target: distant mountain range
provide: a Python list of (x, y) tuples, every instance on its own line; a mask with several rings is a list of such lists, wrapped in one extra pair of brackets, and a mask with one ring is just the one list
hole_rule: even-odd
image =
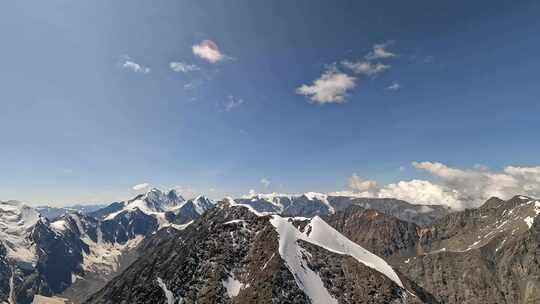
[(416, 205), (399, 200), (362, 198), (309, 193), (295, 195), (263, 194), (215, 202), (203, 196), (185, 200), (175, 191), (152, 189), (129, 200), (94, 209), (78, 210), (67, 209), (61, 214), (47, 218), (39, 213), (45, 209), (34, 209), (16, 201), (0, 202), (0, 303), (27, 303), (65, 300), (69, 303), (398, 303), (528, 303), (540, 295), (540, 201), (520, 195), (506, 201), (494, 197), (479, 208), (456, 212), (440, 205)]
[(75, 205), (62, 207), (54, 207), (45, 205), (34, 207), (34, 209), (44, 217), (50, 220), (68, 213), (78, 212), (82, 214), (87, 214), (95, 211), (101, 209), (107, 205), (105, 204), (98, 204), (80, 205), (79, 204)]

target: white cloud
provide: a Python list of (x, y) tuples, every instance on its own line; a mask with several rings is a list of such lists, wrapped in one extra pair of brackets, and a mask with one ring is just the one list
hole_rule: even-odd
[(356, 196), (367, 197), (390, 197), (404, 200), (417, 204), (435, 204), (446, 205), (456, 210), (478, 207), (491, 197), (495, 196), (504, 199), (508, 199), (516, 195), (524, 195), (536, 198), (540, 197), (540, 166), (534, 167), (525, 167), (507, 166), (500, 172), (495, 172), (484, 166), (476, 166), (465, 169), (453, 168), (439, 162), (413, 162), (412, 165), (416, 168), (427, 172), (432, 176), (433, 181), (420, 180), (416, 179), (409, 181), (400, 181), (377, 188), (375, 182), (363, 179), (354, 174), (349, 180), (348, 186)]
[(227, 101), (225, 103), (225, 111), (230, 111), (235, 108), (238, 107), (244, 103), (244, 100), (241, 98), (235, 98), (234, 96), (230, 95), (227, 97)]
[(271, 182), (270, 180), (264, 177), (262, 179), (261, 177), (260, 183), (265, 187), (263, 188), (268, 188), (270, 186)]
[(376, 191), (377, 189), (377, 182), (373, 180), (366, 180), (361, 178), (355, 173), (349, 178), (348, 182), (348, 186), (349, 188), (358, 192), (366, 192)]
[(395, 82), (394, 83), (386, 88), (387, 90), (396, 91), (402, 88), (402, 87), (399, 83)]
[(200, 43), (192, 46), (192, 50), (195, 55), (211, 63), (216, 63), (226, 59), (226, 56), (220, 51), (218, 47), (213, 41), (209, 40), (205, 40)]
[(387, 46), (388, 48), (392, 43), (393, 42), (389, 41), (384, 43), (374, 45), (372, 51), (365, 56), (366, 59), (369, 60), (385, 59), (386, 58), (394, 57), (397, 56), (393, 53), (387, 50)]
[(140, 191), (148, 189), (150, 186), (150, 184), (148, 183), (143, 183), (135, 185), (131, 188), (136, 191)]
[(308, 96), (312, 102), (317, 104), (336, 103), (344, 103), (347, 92), (355, 87), (356, 78), (340, 72), (334, 69), (327, 70), (317, 79), (310, 85), (305, 84), (296, 89), (296, 93), (303, 95)]
[(458, 194), (455, 190), (447, 189), (439, 185), (423, 180), (415, 180), (417, 179), (409, 181), (401, 181), (397, 183), (392, 183), (387, 185), (378, 192), (376, 196), (380, 198), (394, 198), (410, 202), (415, 204), (428, 205), (432, 204), (441, 205), (445, 205), (458, 210), (463, 209), (463, 203), (458, 199)]
[(354, 62), (346, 60), (341, 62), (342, 65), (357, 74), (361, 74), (369, 76), (374, 76), (387, 70), (392, 66), (384, 64), (379, 62), (375, 63), (368, 61), (360, 61)]
[(174, 71), (174, 72), (178, 72), (187, 73), (197, 71), (201, 69), (197, 66), (198, 65), (183, 63), (185, 62), (170, 62), (169, 65), (170, 69)]
[(151, 69), (135, 62), (130, 60), (126, 60), (122, 65), (122, 68), (127, 69), (131, 71), (136, 73), (140, 73), (145, 74), (150, 73)]

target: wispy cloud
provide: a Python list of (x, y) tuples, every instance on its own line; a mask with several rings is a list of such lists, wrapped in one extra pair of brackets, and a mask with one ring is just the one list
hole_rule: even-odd
[(141, 184), (137, 184), (132, 187), (132, 189), (136, 191), (140, 191), (148, 189), (150, 186), (150, 184), (148, 183), (139, 183)]
[(179, 72), (186, 73), (192, 72), (200, 70), (200, 69), (197, 65), (185, 63), (183, 62), (170, 62), (169, 65), (170, 69), (175, 72)]
[(193, 54), (211, 63), (217, 63), (227, 58), (219, 49), (216, 43), (210, 40), (205, 40), (201, 42), (192, 46)]
[(388, 58), (397, 56), (393, 53), (386, 49), (393, 44), (393, 41), (388, 41), (383, 43), (377, 44), (374, 45), (371, 52), (368, 53), (365, 57), (365, 59), (370, 60), (375, 60)]
[(264, 177), (262, 179), (261, 177), (260, 183), (265, 187), (263, 188), (268, 188), (270, 186), (271, 182), (270, 180)]
[(225, 109), (225, 111), (230, 111), (240, 106), (244, 103), (244, 99), (240, 98), (237, 98), (231, 95), (230, 94), (227, 98), (227, 100), (224, 105)]
[(341, 61), (341, 65), (348, 69), (357, 74), (361, 74), (369, 76), (374, 76), (383, 72), (390, 69), (391, 65), (380, 62), (379, 60), (388, 59), (397, 55), (387, 50), (387, 48), (394, 42), (384, 42), (386, 43), (376, 44), (372, 47), (372, 51), (365, 55), (364, 58), (356, 61), (349, 60), (345, 60)]
[(341, 72), (334, 68), (331, 68), (326, 70), (323, 74), (310, 85), (304, 84), (297, 88), (296, 93), (309, 97), (312, 103), (320, 104), (337, 103), (343, 103), (348, 92), (356, 86), (356, 78)]
[(140, 73), (145, 74), (152, 72), (150, 68), (143, 65), (135, 62), (129, 59), (127, 59), (122, 63), (121, 67), (124, 69), (126, 69), (136, 73)]
[(390, 85), (391, 86), (386, 87), (386, 90), (395, 91), (400, 90), (402, 87), (399, 83), (395, 82)]
[(381, 62), (374, 63), (366, 60), (354, 62), (346, 60), (341, 62), (342, 65), (357, 74), (361, 74), (369, 76), (373, 76), (391, 68), (391, 66), (386, 64), (380, 63)]

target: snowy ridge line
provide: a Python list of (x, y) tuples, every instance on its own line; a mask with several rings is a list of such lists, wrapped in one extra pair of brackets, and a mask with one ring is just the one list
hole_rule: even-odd
[(232, 207), (237, 206), (248, 208), (247, 209), (251, 212), (258, 216), (264, 216), (274, 214), (276, 213), (270, 212), (260, 212), (255, 210), (252, 206), (245, 204), (235, 202), (235, 200), (229, 197), (227, 197), (222, 200), (227, 203)]
[[(298, 230), (288, 219), (280, 216), (274, 215), (270, 221), (280, 236), (280, 254), (284, 253), (281, 248), (287, 244), (282, 244), (282, 239), (287, 238), (296, 244), (299, 239), (313, 244), (335, 253), (351, 256), (361, 263), (383, 274), (402, 288), (405, 288), (396, 272), (381, 258), (348, 239), (325, 222), (325, 221), (316, 215), (305, 228), (303, 233)], [(295, 239), (291, 239), (291, 235), (294, 236)], [(306, 232), (310, 231), (309, 236)]]

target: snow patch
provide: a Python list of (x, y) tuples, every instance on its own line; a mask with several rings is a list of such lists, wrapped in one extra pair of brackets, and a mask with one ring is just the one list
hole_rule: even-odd
[(309, 268), (305, 257), (308, 253), (303, 248), (299, 246), (297, 240), (302, 239), (303, 234), (299, 231), (285, 218), (277, 216), (273, 216), (271, 223), (275, 228), (279, 235), (279, 251), (280, 255), (284, 260), (287, 266), (295, 278), (297, 284), (311, 300), (312, 304), (321, 304), (338, 303), (336, 299), (329, 294), (318, 274)]
[(226, 202), (232, 207), (237, 206), (239, 206), (247, 208), (251, 212), (258, 216), (263, 216), (268, 215), (273, 213), (270, 212), (259, 212), (255, 210), (252, 206), (245, 204), (238, 203), (234, 201), (235, 200), (229, 197), (227, 197), (223, 200)]
[(160, 287), (163, 291), (165, 295), (167, 302), (167, 304), (174, 304), (175, 298), (173, 292), (168, 289), (166, 285), (161, 278), (157, 277), (157, 282)]
[(51, 228), (57, 231), (62, 232), (66, 230), (66, 221), (62, 219), (54, 221), (50, 224)]
[(527, 224), (529, 229), (532, 227), (534, 220), (534, 218), (530, 216), (529, 216), (525, 218), (524, 219), (525, 223)]
[(223, 285), (227, 291), (228, 296), (231, 298), (236, 297), (244, 286), (245, 285), (236, 279), (235, 280), (234, 274), (230, 273), (226, 280), (222, 280)]
[(0, 238), (6, 247), (7, 251), (7, 257), (14, 260), (26, 262), (33, 264), (36, 262), (36, 258), (35, 247), (26, 238), (27, 234), (36, 223), (41, 219), (39, 213), (32, 208), (17, 201), (0, 201)]
[(330, 213), (334, 214), (335, 212), (334, 208), (331, 205), (328, 200), (328, 195), (320, 193), (312, 192), (308, 192), (303, 194), (305, 197), (312, 201), (314, 200), (318, 200), (322, 202), (322, 203), (326, 205)]
[(86, 236), (82, 237), (82, 240), (90, 247), (90, 254), (83, 253), (83, 269), (86, 271), (102, 274), (109, 274), (117, 272), (122, 254), (136, 247), (145, 237), (141, 235), (137, 235), (136, 237), (128, 241), (124, 244), (115, 244), (106, 242), (96, 243)]

